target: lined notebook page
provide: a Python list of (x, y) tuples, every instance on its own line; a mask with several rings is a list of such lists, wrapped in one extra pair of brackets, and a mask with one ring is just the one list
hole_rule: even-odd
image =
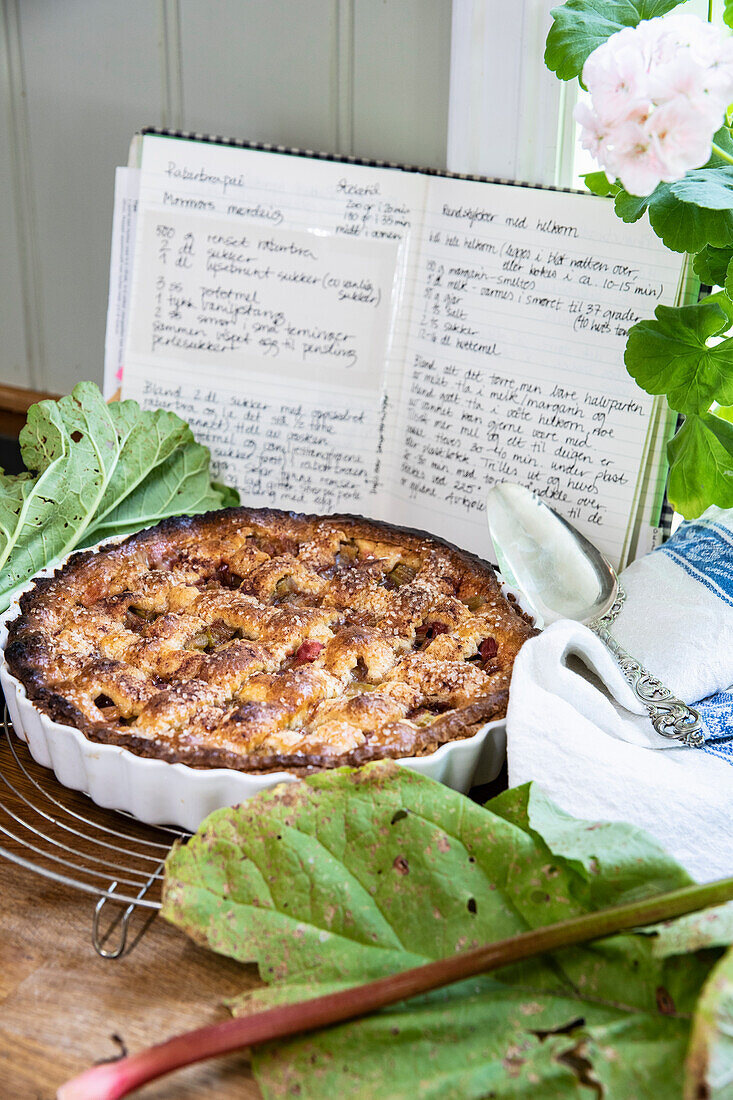
[(485, 487), (494, 480), (519, 480), (543, 494), (618, 564), (628, 543), (642, 492), (640, 472), (661, 454), (662, 433), (652, 432), (653, 400), (637, 388), (622, 366), (627, 329), (660, 303), (673, 304), (682, 265), (641, 222), (629, 227), (617, 219), (609, 202), (595, 197), (453, 179), (146, 135), (143, 144), (122, 395), (177, 411), (211, 449), (216, 476), (239, 486), (244, 503), (320, 511), (354, 511), (436, 532), (485, 556), (488, 552), (484, 510)]
[(436, 178), (430, 180), (412, 308), (398, 435), (405, 440), (395, 486), (402, 515), (416, 524), (430, 509), (432, 529), (476, 551), (485, 544), (484, 498), (487, 484), (499, 479), (522, 482), (547, 498), (618, 564), (647, 456), (654, 399), (639, 389), (624, 369), (623, 352), (628, 328), (662, 303), (674, 303), (681, 270), (681, 258), (667, 251), (646, 225), (627, 225), (617, 219), (609, 202), (592, 196)]
[(391, 437), (390, 393), (399, 393), (406, 312), (403, 301), (406, 283), (414, 267), (415, 222), (423, 206), (426, 182), (422, 176), (146, 136), (143, 147), (131, 311), (123, 377), (123, 392), (150, 408), (165, 405), (182, 415), (212, 452), (216, 476), (239, 486), (246, 503), (323, 511), (351, 510), (383, 515), (385, 509), (383, 472), (385, 440)]

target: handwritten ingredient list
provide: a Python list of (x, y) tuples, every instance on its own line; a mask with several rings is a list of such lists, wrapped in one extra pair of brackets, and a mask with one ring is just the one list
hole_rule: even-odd
[(488, 553), (484, 508), (485, 489), (495, 480), (519, 480), (543, 494), (618, 562), (639, 500), (641, 472), (661, 459), (661, 444), (651, 454), (654, 401), (635, 386), (622, 365), (627, 329), (660, 302), (673, 304), (680, 275), (680, 259), (664, 250), (655, 236), (617, 221), (609, 203), (593, 196), (432, 176), (156, 137), (145, 137), (122, 391), (149, 406), (166, 404), (188, 420), (199, 439), (211, 448), (216, 469), (242, 491), (244, 502), (327, 512), (350, 509), (429, 530), (484, 555)]

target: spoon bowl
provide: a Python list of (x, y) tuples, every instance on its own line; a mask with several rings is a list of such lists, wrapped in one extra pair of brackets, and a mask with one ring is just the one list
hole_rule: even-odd
[(564, 618), (586, 623), (603, 616), (614, 604), (618, 590), (618, 579), (612, 566), (602, 553), (567, 521), (550, 507), (535, 493), (517, 484), (507, 482), (494, 485), (488, 492), (487, 511), (490, 531), (501, 572), (508, 581), (523, 590), (543, 626)]
[(698, 713), (673, 695), (671, 691), (624, 650), (612, 634), (610, 628), (625, 599), (625, 593), (611, 564), (595, 546), (535, 493), (519, 484), (504, 482), (489, 488), (486, 504), (489, 529), (499, 567), (506, 580), (524, 593), (535, 614), (538, 627), (546, 626), (563, 618), (586, 624), (610, 650), (639, 701), (646, 707), (655, 731), (686, 746), (697, 747), (703, 743), (702, 723)]

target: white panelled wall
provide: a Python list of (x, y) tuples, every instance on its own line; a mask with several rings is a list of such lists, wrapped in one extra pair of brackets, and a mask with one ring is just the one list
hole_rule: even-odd
[(129, 139), (143, 125), (160, 125), (445, 168), (451, 33), (451, 0), (0, 0), (0, 383), (64, 393), (83, 377), (101, 382), (106, 308), (114, 168), (126, 162)]
[(156, 125), (470, 173), (567, 185), (573, 180), (571, 98), (541, 61), (554, 0), (266, 0), (0, 0), (0, 383), (63, 393), (84, 377), (101, 382), (105, 326), (114, 169), (126, 161), (130, 137), (143, 126)]

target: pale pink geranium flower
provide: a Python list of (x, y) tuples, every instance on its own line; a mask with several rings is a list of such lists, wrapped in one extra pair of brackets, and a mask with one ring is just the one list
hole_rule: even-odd
[(725, 109), (733, 99), (733, 38), (694, 16), (680, 13), (647, 21), (614, 34), (588, 57), (583, 70), (583, 80), (590, 94), (590, 103), (579, 104), (574, 115), (581, 127), (581, 142), (614, 179), (619, 179), (628, 192), (646, 196), (661, 182), (681, 179), (689, 169), (699, 167), (710, 158), (713, 135), (723, 121)]
[(701, 124), (702, 113), (695, 104), (683, 96), (678, 96), (656, 108), (645, 125), (651, 141), (651, 148), (666, 173), (659, 178), (681, 179), (690, 167), (696, 167), (705, 163), (710, 157), (712, 135), (720, 121), (720, 116), (705, 129)]
[(647, 195), (656, 187), (665, 170), (666, 164), (661, 158), (659, 145), (655, 146), (645, 121), (630, 120), (617, 123), (605, 140), (605, 158), (602, 162), (613, 179), (620, 179), (626, 189), (632, 194)]
[(587, 60), (583, 73), (585, 85), (593, 88), (593, 105), (599, 121), (606, 127), (649, 110), (651, 106), (648, 96), (648, 82), (646, 61), (634, 39), (623, 41), (629, 28), (613, 37), (618, 39), (614, 51), (597, 48)]
[(657, 105), (657, 110), (663, 110), (671, 103), (682, 100), (689, 104), (699, 117), (706, 120), (706, 125), (702, 129), (710, 136), (720, 125), (727, 102), (721, 102), (721, 97), (711, 91), (701, 71), (701, 67), (693, 58), (690, 51), (683, 49), (679, 50), (675, 61), (667, 63), (650, 72), (648, 82), (653, 103)]
[(583, 148), (590, 152), (592, 156), (602, 163), (606, 161), (605, 139), (610, 127), (602, 122), (587, 102), (582, 102), (577, 105), (574, 114), (575, 118), (581, 127), (581, 144)]

